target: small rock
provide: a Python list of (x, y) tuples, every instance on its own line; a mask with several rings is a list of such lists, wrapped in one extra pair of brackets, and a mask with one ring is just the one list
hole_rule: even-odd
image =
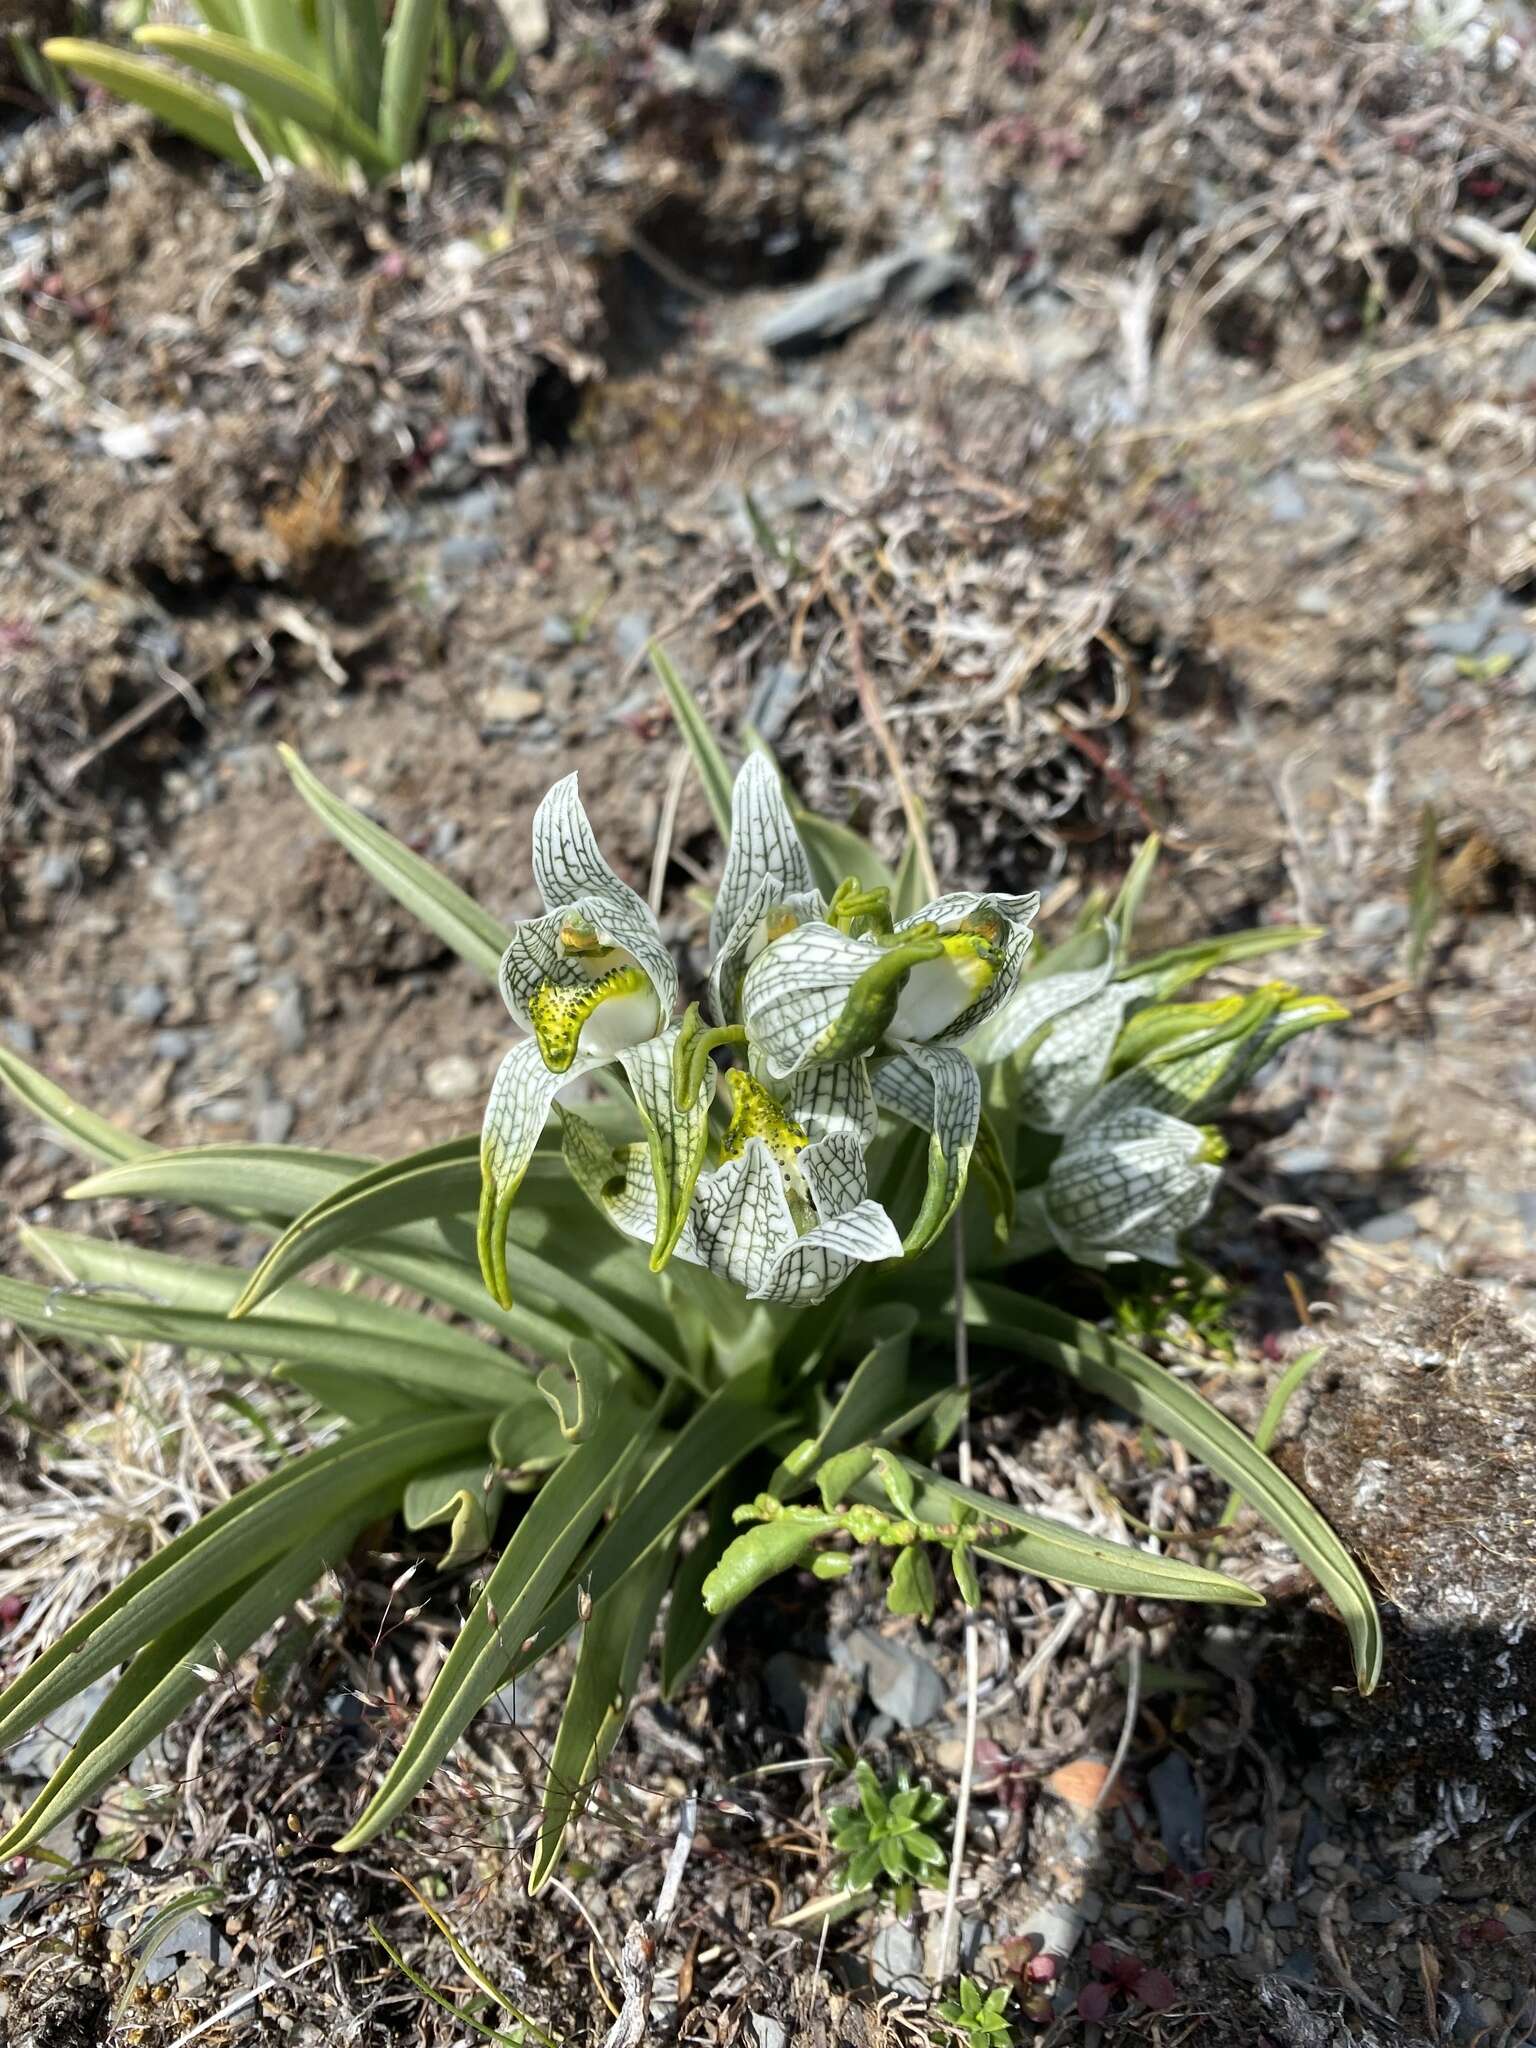
[(282, 1051), (291, 1055), (302, 1051), (307, 1040), (307, 1021), (305, 996), (302, 987), (295, 983), (282, 989), (271, 1011), (270, 1020), (273, 1035)]
[(1291, 470), (1282, 469), (1272, 474), (1255, 492), (1255, 497), (1276, 524), (1300, 524), (1308, 518), (1310, 510), (1309, 502)]
[(1517, 1906), (1511, 1905), (1503, 1909), (1499, 1916), (1510, 1935), (1523, 1938), (1536, 1933), (1536, 1916)]
[(653, 629), (651, 618), (645, 613), (632, 611), (621, 614), (613, 621), (612, 634), (614, 651), (620, 661), (626, 665), (641, 656), (652, 637)]
[(187, 1058), (192, 1049), (192, 1042), (187, 1032), (169, 1028), (156, 1032), (153, 1041), (153, 1051), (156, 1058), (178, 1061)]
[(286, 1142), (292, 1130), (295, 1119), (294, 1104), (280, 1099), (272, 1099), (257, 1107), (253, 1123), (255, 1141), (260, 1144), (280, 1145)]
[(422, 1071), (423, 1087), (433, 1100), (444, 1103), (457, 1102), (479, 1093), (482, 1086), (481, 1063), (462, 1054), (448, 1054), (429, 1062)]
[(1398, 1871), (1395, 1880), (1399, 1888), (1420, 1905), (1430, 1905), (1439, 1901), (1444, 1889), (1443, 1881), (1439, 1875), (1433, 1872)]
[(558, 615), (552, 615), (544, 620), (541, 629), (541, 635), (546, 645), (559, 648), (569, 647), (575, 644), (576, 634), (569, 621)]
[(1283, 1930), (1296, 1928), (1299, 1923), (1298, 1909), (1294, 1901), (1288, 1900), (1272, 1901), (1266, 1908), (1265, 1917), (1267, 1922), (1271, 1927)]
[(969, 276), (968, 266), (954, 251), (938, 245), (911, 244), (908, 248), (872, 260), (844, 275), (807, 286), (759, 325), (755, 339), (771, 350), (790, 353), (816, 347), (863, 324), (885, 309), (895, 307), (915, 308), (965, 283)]
[(888, 1714), (903, 1729), (912, 1730), (926, 1725), (940, 1715), (949, 1695), (943, 1677), (929, 1660), (900, 1641), (866, 1628), (855, 1628), (846, 1640), (833, 1645), (833, 1658), (842, 1668), (861, 1673), (867, 1694), (878, 1711)]
[(518, 55), (526, 57), (537, 54), (545, 48), (550, 36), (550, 17), (546, 0), (496, 0), (509, 38)]
[(151, 1025), (159, 1022), (169, 1005), (169, 996), (161, 985), (150, 983), (129, 991), (124, 1003), (125, 1014), (135, 1021)]
[(747, 707), (747, 722), (771, 745), (781, 734), (805, 687), (806, 671), (800, 666), (786, 662), (772, 664), (757, 684)]
[(1203, 1800), (1189, 1763), (1181, 1753), (1174, 1749), (1149, 1772), (1147, 1782), (1156, 1810), (1163, 1846), (1183, 1870), (1191, 1871), (1201, 1868), (1204, 1862), (1205, 1812)]
[(445, 575), (471, 574), (499, 560), (503, 552), (502, 543), (494, 533), (465, 533), (451, 536), (442, 541), (438, 549), (438, 565)]
[(36, 1053), (38, 1046), (37, 1033), (31, 1025), (22, 1019), (13, 1017), (3, 1020), (0, 1027), (7, 1041), (15, 1051), (25, 1057), (29, 1057)]
[(1404, 1915), (1402, 1904), (1383, 1891), (1373, 1891), (1357, 1897), (1350, 1902), (1351, 1916), (1355, 1922), (1368, 1926), (1389, 1926)]
[(1492, 618), (1474, 616), (1469, 618), (1433, 622), (1420, 629), (1420, 641), (1426, 651), (1466, 657), (1476, 655), (1490, 636)]
[(72, 886), (78, 878), (78, 867), (73, 857), (64, 853), (52, 852), (43, 854), (37, 863), (36, 880), (39, 887), (48, 893), (58, 893)]
[(877, 1989), (897, 1992), (908, 1997), (927, 1997), (927, 1986), (923, 1943), (915, 1930), (898, 1921), (891, 1921), (882, 1926), (875, 1937), (871, 1959), (872, 1972)]
[(240, 1098), (227, 1097), (211, 1100), (197, 1105), (197, 1112), (209, 1121), (220, 1125), (231, 1125), (245, 1121), (248, 1112), (245, 1104)]
[(544, 707), (544, 699), (538, 691), (517, 685), (504, 683), (491, 686), (482, 694), (481, 705), (482, 718), (487, 726), (503, 726), (521, 723), (539, 714)]
[(756, 2011), (749, 2011), (747, 2017), (756, 2048), (787, 2048), (788, 2032), (783, 2022), (775, 2017)]
[(1351, 938), (1360, 941), (1382, 940), (1397, 936), (1406, 930), (1409, 920), (1409, 909), (1406, 903), (1392, 898), (1360, 905), (1351, 916), (1349, 928)]
[(1372, 1217), (1358, 1227), (1354, 1234), (1363, 1241), (1378, 1244), (1388, 1244), (1402, 1241), (1417, 1235), (1420, 1228), (1419, 1221), (1410, 1209), (1401, 1209)]

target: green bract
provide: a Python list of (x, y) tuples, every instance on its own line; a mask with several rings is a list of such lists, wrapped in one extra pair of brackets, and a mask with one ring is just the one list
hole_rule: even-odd
[[(976, 1377), (1023, 1355), (1179, 1440), (1285, 1538), (1320, 1580), (1347, 1628), (1362, 1689), (1375, 1685), (1381, 1654), (1377, 1616), (1361, 1573), (1312, 1505), (1233, 1423), (1137, 1349), (1017, 1288), (1020, 1259), (1172, 1258), (1218, 1177), (1206, 1118), (1279, 1042), (1335, 1011), (1276, 985), (1234, 1005), (1171, 1001), (1199, 973), (1308, 936), (1291, 930), (1237, 934), (1138, 962), (1128, 951), (1151, 848), (1113, 911), (1040, 959), (1028, 896), (946, 896), (921, 905), (910, 859), (894, 877), (855, 835), (790, 810), (771, 760), (753, 754), (735, 780), (674, 673), (663, 676), (717, 815), (730, 824), (703, 1002), (676, 1018), (677, 974), (649, 911), (604, 862), (568, 778), (540, 806), (533, 855), (546, 913), (512, 930), (285, 755), (298, 794), (373, 877), (503, 993), (520, 1032), (492, 1089), (485, 1129), (388, 1163), (295, 1147), (229, 1145), (163, 1152), (84, 1107), (4, 1049), (0, 1082), (93, 1165), (73, 1198), (129, 1197), (197, 1207), (266, 1242), (255, 1268), (206, 1264), (58, 1229), (22, 1232), (46, 1280), (0, 1279), (0, 1318), (85, 1345), (169, 1343), (269, 1374), (329, 1416), (312, 1447), (185, 1530), (79, 1619), (0, 1695), (0, 1743), (14, 1741), (98, 1679), (119, 1674), (53, 1778), (0, 1844), (15, 1855), (83, 1804), (386, 1517), (398, 1548), (425, 1530), (444, 1565), (486, 1560), (457, 1638), (344, 1848), (396, 1822), (490, 1696), (582, 1631), (528, 1882), (544, 1884), (621, 1728), (660, 1623), (662, 1686), (675, 1694), (726, 1614), (777, 1571), (840, 1575), (861, 1550), (885, 1573), (893, 1610), (926, 1615), (950, 1585), (975, 1604), (984, 1562), (1130, 1597), (1254, 1604), (1259, 1596), (1221, 1572), (1092, 1536), (960, 1483), (935, 1464), (960, 1418), (951, 1351), (963, 1318)], [(551, 1107), (562, 1088), (606, 1068), (612, 1099)], [(958, 1295), (950, 1245), (927, 1247), (953, 1216), (969, 1270)]]
[(440, 0), (395, 0), (389, 13), (379, 0), (197, 0), (206, 28), (148, 25), (135, 32), (137, 44), (184, 67), (208, 83), (195, 85), (179, 72), (104, 43), (68, 37), (52, 39), (42, 47), (47, 59), (129, 99), (208, 150), (250, 171), (281, 159), (342, 185), (356, 171), (371, 182), (390, 175), (411, 157), (417, 143), (439, 20)]

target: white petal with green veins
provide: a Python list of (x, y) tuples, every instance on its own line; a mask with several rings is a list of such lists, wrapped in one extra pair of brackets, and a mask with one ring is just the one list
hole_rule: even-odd
[(711, 919), (710, 949), (718, 953), (730, 937), (748, 901), (767, 883), (770, 900), (815, 892), (815, 884), (810, 862), (792, 822), (776, 768), (766, 754), (754, 753), (747, 757), (733, 785), (730, 842)]
[(968, 1056), (957, 1048), (910, 1046), (905, 1052), (876, 1066), (874, 1077), (875, 1096), (884, 1106), (930, 1132), (927, 1187), (920, 1212), (904, 1246), (907, 1257), (916, 1256), (931, 1244), (952, 1214), (963, 1193), (976, 1140), (981, 1110), (980, 1079)]
[(881, 945), (845, 934), (824, 922), (806, 922), (772, 943), (752, 964), (742, 986), (742, 1015), (753, 1046), (775, 1078), (787, 1078), (813, 1062), (854, 1058), (872, 1050), (888, 1032), (906, 976), (926, 952), (937, 954), (937, 939), (921, 945)]
[(952, 892), (933, 900), (896, 926), (896, 935), (930, 924), (938, 925), (944, 946), (943, 958), (915, 967), (901, 995), (889, 1034), (893, 1041), (930, 1043), (966, 1040), (1007, 1004), (1018, 986), (1032, 938), (1032, 921), (1039, 908), (1038, 895), (1020, 896)]
[(873, 1200), (864, 1200), (853, 1208), (819, 1223), (784, 1252), (757, 1298), (782, 1303), (811, 1304), (824, 1298), (846, 1279), (855, 1264), (902, 1258), (902, 1241), (886, 1211)]
[(1177, 1235), (1204, 1215), (1220, 1181), (1220, 1168), (1209, 1161), (1207, 1136), (1197, 1128), (1151, 1109), (1133, 1107), (1105, 1118), (1088, 1120), (1074, 1131), (1049, 1170), (1044, 1191), (1045, 1214), (1062, 1249), (1080, 1262), (1097, 1266), (1141, 1257), (1172, 1265), (1179, 1262)]
[(673, 1055), (681, 1027), (675, 1025), (661, 1035), (625, 1049), (619, 1055), (646, 1130), (656, 1195), (657, 1215), (651, 1263), (659, 1271), (674, 1250), (687, 1221), (693, 1190), (705, 1158), (713, 1088), (701, 1087), (692, 1106), (684, 1110), (678, 1103), (673, 1084)]
[(505, 1251), (508, 1214), (558, 1091), (570, 1081), (606, 1063), (602, 1058), (578, 1054), (567, 1072), (551, 1073), (534, 1041), (524, 1039), (510, 1049), (498, 1069), (486, 1107), (481, 1142), (482, 1189), (478, 1241), (481, 1270), (489, 1291), (503, 1308), (511, 1306)]
[(1042, 1027), (1077, 1007), (1104, 989), (1112, 980), (1119, 964), (1118, 941), (1113, 925), (1105, 923), (1105, 958), (1094, 968), (1053, 973), (1039, 969), (1024, 979), (1010, 1000), (998, 1009), (972, 1043), (971, 1054), (979, 1065), (995, 1064), (1019, 1051)]
[(533, 869), (536, 883), (549, 911), (585, 916), (602, 940), (629, 953), (652, 982), (663, 1022), (671, 1017), (677, 998), (677, 971), (650, 910), (642, 898), (616, 875), (604, 860), (579, 799), (575, 773), (555, 784), (536, 810), (533, 832)]

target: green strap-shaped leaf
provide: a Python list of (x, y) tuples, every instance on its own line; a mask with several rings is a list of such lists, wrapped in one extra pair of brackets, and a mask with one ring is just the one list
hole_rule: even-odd
[(693, 1546), (677, 1563), (664, 1628), (661, 1658), (661, 1685), (664, 1699), (671, 1701), (678, 1695), (716, 1631), (717, 1623), (704, 1604), (703, 1587), (736, 1533), (732, 1515), (734, 1488), (728, 1480), (715, 1487), (710, 1502), (707, 1526)]
[(0, 1744), (13, 1741), (91, 1683), (156, 1638), (185, 1615), (284, 1552), (308, 1530), (321, 1528), (348, 1501), (370, 1497), (378, 1487), (402, 1487), (410, 1471), (464, 1451), (486, 1435), (488, 1417), (468, 1413), (428, 1419), (416, 1418), (351, 1431), (333, 1443), (308, 1452), (204, 1515), (100, 1599), (0, 1694)]
[(810, 858), (816, 883), (823, 895), (829, 898), (843, 879), (852, 875), (864, 889), (891, 889), (893, 904), (897, 878), (865, 837), (850, 826), (817, 815), (796, 805), (792, 812), (795, 828)]
[[(187, 1260), (126, 1243), (42, 1228), (28, 1228), (20, 1234), (25, 1247), (70, 1280), (95, 1290), (124, 1290), (154, 1305), (227, 1318), (246, 1277), (240, 1268)], [(470, 1358), (504, 1378), (509, 1364), (504, 1354), (466, 1331), (356, 1293), (289, 1283), (284, 1289), (278, 1311), (286, 1322), (379, 1337), (390, 1343), (435, 1347), (460, 1360)], [(238, 1343), (238, 1332), (228, 1331), (224, 1343)], [(525, 1381), (528, 1396), (533, 1394), (532, 1380)]]
[(1380, 1622), (1371, 1592), (1358, 1566), (1318, 1509), (1236, 1426), (1194, 1390), (1127, 1345), (1087, 1323), (995, 1284), (977, 1283), (966, 1292), (966, 1317), (986, 1342), (1042, 1360), (1178, 1440), (1237, 1490), (1286, 1541), (1322, 1584), (1338, 1610), (1350, 1637), (1360, 1691), (1370, 1693), (1380, 1677), (1382, 1650)]
[(256, 110), (275, 120), (291, 122), (323, 142), (334, 144), (351, 156), (371, 175), (380, 176), (393, 167), (377, 136), (356, 119), (344, 102), (326, 81), (290, 58), (212, 30), (150, 25), (135, 31), (135, 42), (160, 54), (172, 57), (215, 82), (235, 88)]
[(1185, 944), (1127, 964), (1120, 969), (1121, 978), (1147, 979), (1154, 984), (1157, 995), (1165, 997), (1218, 968), (1311, 943), (1325, 935), (1325, 927), (1276, 925), (1245, 930)]
[(408, 1480), (401, 1508), (406, 1528), (414, 1532), (447, 1524), (451, 1533), (447, 1551), (438, 1562), (441, 1569), (451, 1569), (478, 1558), (487, 1549), (506, 1494), (505, 1484), (492, 1472), (486, 1450), (475, 1456), (456, 1458)]
[(0, 1045), (0, 1082), (18, 1103), (55, 1131), (67, 1146), (105, 1165), (120, 1164), (156, 1156), (158, 1148), (88, 1109), (14, 1053)]
[[(297, 1541), (265, 1569), (253, 1576), (188, 1644), (189, 1624), (174, 1624), (173, 1653), (151, 1651), (142, 1673), (137, 1658), (33, 1805), (0, 1844), (0, 1856), (11, 1856), (32, 1845), (63, 1819), (86, 1803), (206, 1688), (205, 1670), (223, 1668), (241, 1655), (315, 1583), (325, 1569), (345, 1555), (359, 1528), (387, 1506), (391, 1489), (382, 1486)], [(128, 1684), (127, 1712), (117, 1705), (117, 1691)]]
[(589, 1792), (622, 1731), (675, 1557), (674, 1546), (660, 1545), (637, 1562), (610, 1594), (594, 1604), (583, 1629), (581, 1647), (550, 1760), (539, 1831), (529, 1871), (528, 1893), (536, 1896), (555, 1870), (570, 1826), (584, 1808)]
[[(1262, 1596), (1236, 1580), (1198, 1566), (1088, 1536), (1050, 1518), (1038, 1516), (939, 1475), (911, 1459), (897, 1460), (915, 1483), (915, 1515), (923, 1521), (942, 1524), (956, 1520), (956, 1509), (967, 1510), (993, 1529), (976, 1540), (974, 1547), (984, 1555), (1059, 1583), (1151, 1599), (1203, 1601), (1250, 1606), (1264, 1605)], [(865, 1479), (854, 1488), (857, 1497), (877, 1506), (886, 1504), (886, 1492), (876, 1479)], [(998, 1523), (1019, 1533), (1011, 1536), (996, 1534)]]
[(401, 165), (414, 154), (426, 96), (429, 71), (439, 15), (438, 0), (396, 0), (390, 26), (385, 37), (380, 102), (379, 134), (386, 158), (393, 167)]
[(67, 1190), (68, 1200), (90, 1200), (125, 1196), (184, 1203), (225, 1215), (295, 1217), (337, 1186), (376, 1167), (371, 1159), (296, 1147), (228, 1144), (148, 1153), (98, 1171)]
[(0, 1313), (39, 1333), (98, 1340), (119, 1338), (166, 1343), (225, 1356), (323, 1366), (388, 1381), (458, 1407), (495, 1409), (519, 1398), (520, 1388), (534, 1394), (521, 1367), (470, 1337), (456, 1343), (454, 1331), (438, 1325), (434, 1337), (387, 1338), (372, 1329), (351, 1330), (271, 1315), (236, 1324), (222, 1316), (137, 1302), (88, 1297), (0, 1278)]
[(298, 792), (344, 847), (398, 902), (494, 984), (511, 932), (463, 891), (383, 829), (332, 794), (290, 748), (278, 749)]
[(688, 749), (722, 840), (729, 842), (730, 833), (732, 777), (729, 765), (695, 698), (659, 642), (652, 641), (648, 650), (651, 664), (663, 688), (680, 734)]
[(479, 1197), (479, 1150), (473, 1139), (457, 1139), (373, 1168), (324, 1195), (293, 1222), (262, 1259), (230, 1313), (235, 1318), (244, 1318), (288, 1280), (323, 1258), (404, 1225), (472, 1211)]
[(365, 126), (377, 133), (383, 53), (383, 32), (379, 0), (331, 0), (321, 10), (320, 30), (324, 44), (324, 60), (328, 78), (344, 97), (351, 113)]
[(539, 1491), (474, 1605), (385, 1779), (355, 1824), (337, 1845), (342, 1852), (359, 1847), (389, 1825), (408, 1805), (464, 1731), (531, 1633), (595, 1526), (649, 1440), (649, 1426), (628, 1401), (614, 1397), (593, 1431)]
[(777, 1498), (788, 1499), (807, 1489), (818, 1467), (848, 1449), (878, 1439), (887, 1423), (905, 1413), (910, 1405), (908, 1370), (911, 1340), (916, 1324), (916, 1312), (906, 1303), (879, 1304), (861, 1317), (860, 1328), (871, 1344), (816, 1434), (795, 1447), (776, 1470), (767, 1490)]
[(72, 71), (144, 108), (169, 127), (241, 169), (255, 172), (257, 165), (239, 134), (232, 112), (222, 100), (156, 64), (101, 43), (75, 38), (53, 38), (42, 44), (43, 57), (67, 70)]

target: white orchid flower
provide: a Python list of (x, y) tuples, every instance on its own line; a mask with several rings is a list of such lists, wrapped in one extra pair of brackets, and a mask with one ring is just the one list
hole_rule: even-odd
[(1091, 968), (1036, 972), (1024, 979), (1009, 1002), (997, 1010), (975, 1041), (972, 1054), (983, 1068), (1018, 1055), (1022, 1068), (1010, 1098), (1022, 1122), (1035, 1131), (1053, 1135), (1064, 1134), (1105, 1078), (1128, 1010), (1154, 993), (1154, 984), (1143, 978), (1116, 979), (1121, 964), (1119, 936), (1113, 921), (1105, 920), (1103, 959)]
[[(495, 1077), (484, 1118), (479, 1249), (483, 1275), (494, 1298), (509, 1305), (505, 1247), (508, 1214), (556, 1095), (569, 1082), (617, 1060), (624, 1066), (650, 1134), (658, 1183), (673, 1136), (670, 1098), (658, 1081), (658, 1061), (643, 1050), (658, 1040), (677, 1003), (677, 971), (648, 906), (607, 866), (582, 807), (574, 773), (553, 786), (537, 809), (533, 827), (532, 871), (547, 914), (518, 924), (500, 964), (499, 986), (512, 1017), (530, 1036), (509, 1050)], [(662, 1257), (673, 1204), (663, 1197), (657, 1204), (665, 1232), (656, 1249)], [(670, 1077), (670, 1053), (661, 1064)]]
[(1219, 1135), (1147, 1107), (1128, 1107), (1101, 1116), (1091, 1112), (1074, 1123), (1042, 1186), (1026, 1191), (1019, 1200), (1017, 1251), (1040, 1250), (1053, 1243), (1077, 1264), (1095, 1268), (1141, 1259), (1175, 1267), (1180, 1261), (1178, 1235), (1201, 1219), (1214, 1199), (1225, 1149)]
[[(876, 1127), (877, 1113), (866, 1070), (860, 1061), (812, 1070), (779, 1094), (743, 1068), (725, 1075), (734, 1110), (715, 1165), (699, 1175), (676, 1242), (676, 1256), (739, 1286), (750, 1300), (804, 1306), (820, 1301), (844, 1281), (857, 1263), (902, 1257), (902, 1242), (884, 1208), (868, 1197), (864, 1154)], [(643, 1240), (656, 1236), (655, 1189), (642, 1144), (611, 1148), (592, 1124), (574, 1114), (565, 1116), (565, 1151), (574, 1176), (620, 1231)]]

